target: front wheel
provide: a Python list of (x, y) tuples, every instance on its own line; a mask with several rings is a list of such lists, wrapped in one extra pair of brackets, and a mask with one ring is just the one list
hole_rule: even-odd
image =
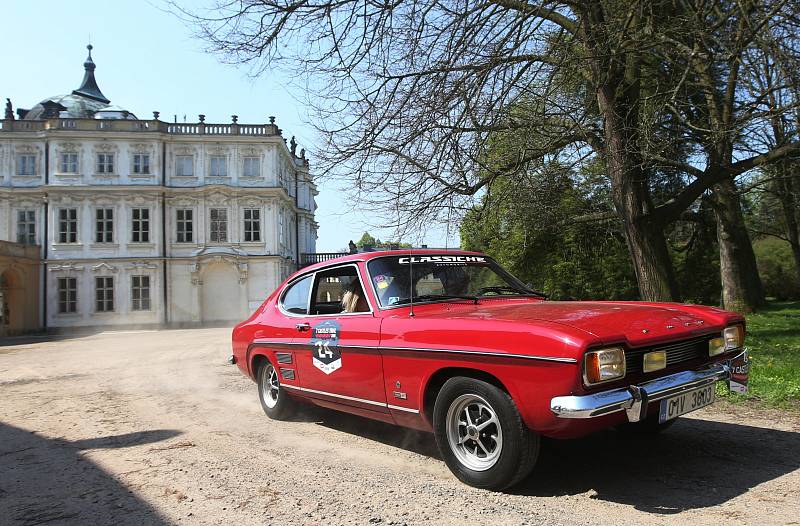
[(283, 389), (281, 389), (278, 372), (268, 360), (260, 368), (258, 374), (258, 389), (259, 397), (263, 410), (271, 419), (280, 420), (284, 420), (289, 418), (294, 414), (296, 402), (286, 395)]
[(434, 408), (434, 431), (438, 447), (447, 465), (459, 480), (474, 487), (495, 490), (505, 489), (519, 482), (529, 474), (535, 465), (539, 449), (539, 436), (527, 428), (510, 396), (492, 384), (468, 377), (456, 377), (447, 381), (438, 394)]

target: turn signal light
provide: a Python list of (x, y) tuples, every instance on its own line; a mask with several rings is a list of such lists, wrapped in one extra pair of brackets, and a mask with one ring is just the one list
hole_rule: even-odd
[(644, 354), (643, 362), (643, 371), (646, 373), (666, 368), (667, 362), (666, 351), (655, 351)]
[(584, 367), (584, 381), (586, 385), (591, 385), (603, 383), (621, 378), (625, 376), (625, 358), (623, 349), (617, 347), (587, 352), (585, 356)]
[(708, 353), (710, 357), (716, 356), (725, 352), (725, 338), (719, 337), (710, 340), (708, 344)]

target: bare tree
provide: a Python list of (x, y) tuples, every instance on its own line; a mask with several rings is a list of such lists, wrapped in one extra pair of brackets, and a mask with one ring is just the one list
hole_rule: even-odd
[[(452, 209), (470, 204), (474, 196), (490, 191), (494, 180), (517, 177), (528, 165), (556, 157), (562, 163), (578, 164), (595, 156), (602, 159), (611, 183), (613, 207), (621, 222), (643, 299), (672, 300), (679, 296), (663, 230), (712, 186), (796, 149), (794, 142), (764, 154), (715, 161), (713, 170), (702, 170), (690, 163), (675, 163), (688, 175), (684, 185), (658, 203), (651, 192), (653, 162), (672, 168), (673, 160), (645, 155), (645, 151), (663, 151), (646, 144), (658, 119), (646, 119), (679, 92), (680, 75), (661, 86), (647, 83), (675, 47), (683, 23), (706, 15), (707, 0), (569, 0), (565, 1), (487, 0), (411, 0), (403, 3), (366, 0), (222, 0), (210, 14), (190, 14), (212, 49), (231, 62), (250, 64), (258, 75), (275, 66), (292, 68), (311, 90), (315, 123), (325, 140), (317, 155), (325, 169), (343, 174), (361, 202), (395, 213), (397, 229), (421, 227)], [(530, 139), (516, 151), (494, 156), (490, 149), (493, 140), (505, 133)]]

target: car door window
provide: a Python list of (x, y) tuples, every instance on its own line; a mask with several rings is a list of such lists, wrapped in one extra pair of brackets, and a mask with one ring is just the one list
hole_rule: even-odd
[(308, 308), (309, 294), (313, 276), (309, 275), (289, 286), (285, 293), (281, 301), (282, 308), (289, 313), (303, 315), (308, 314)]
[(355, 266), (345, 266), (317, 273), (315, 286), (311, 304), (311, 315), (323, 315), (366, 312), (370, 310)]

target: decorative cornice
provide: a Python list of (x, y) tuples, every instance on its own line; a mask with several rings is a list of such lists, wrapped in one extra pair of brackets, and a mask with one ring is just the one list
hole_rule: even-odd
[(115, 152), (119, 149), (117, 143), (105, 142), (99, 142), (101, 143), (96, 143), (94, 148), (96, 151), (107, 152)]
[(119, 271), (118, 267), (110, 265), (106, 262), (102, 262), (89, 268), (94, 272), (104, 271), (109, 271), (115, 273)]
[(65, 153), (76, 153), (80, 151), (80, 144), (73, 142), (62, 142), (58, 144), (58, 151)]
[(14, 147), (15, 152), (22, 153), (39, 153), (39, 148), (37, 145), (25, 144), (15, 144)]
[(195, 155), (196, 151), (196, 148), (192, 146), (181, 146), (179, 147), (175, 147), (174, 150), (174, 154), (177, 155)]
[(125, 268), (128, 270), (141, 270), (148, 269), (153, 270), (159, 267), (155, 264), (144, 261), (136, 261), (131, 263)]
[(76, 265), (72, 263), (64, 263), (62, 264), (52, 265), (48, 265), (48, 269), (50, 272), (69, 271), (82, 271), (85, 267), (82, 265)]

